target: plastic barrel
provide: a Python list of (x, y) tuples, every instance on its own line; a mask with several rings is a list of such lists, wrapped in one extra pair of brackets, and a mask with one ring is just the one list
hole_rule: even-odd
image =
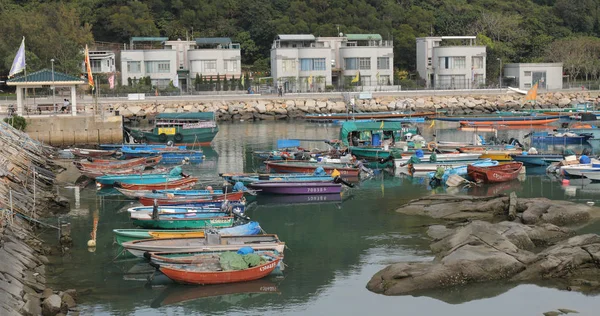
[(372, 146), (380, 146), (381, 144), (381, 139), (379, 134), (373, 134), (372, 137)]

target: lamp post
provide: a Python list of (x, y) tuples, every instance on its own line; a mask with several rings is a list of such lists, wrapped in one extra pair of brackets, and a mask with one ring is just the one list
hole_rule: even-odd
[(501, 58), (497, 58), (497, 59), (499, 62), (499, 87), (501, 90), (502, 86), (502, 62)]
[(54, 113), (58, 112), (57, 111), (57, 108), (55, 100), (55, 86), (54, 69), (54, 59), (51, 59), (52, 77), (52, 102), (53, 100)]

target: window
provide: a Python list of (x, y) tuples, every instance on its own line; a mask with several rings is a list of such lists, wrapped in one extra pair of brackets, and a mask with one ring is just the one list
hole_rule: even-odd
[(524, 86), (526, 88), (531, 88), (531, 83), (525, 83)]
[(99, 72), (103, 71), (102, 70), (101, 60), (92, 60), (94, 59), (90, 60), (90, 64), (91, 70), (93, 73)]
[(389, 57), (378, 57), (377, 60), (377, 69), (390, 69), (390, 66)]
[(474, 56), (476, 57), (472, 57), (472, 65), (473, 69), (482, 69), (484, 68), (483, 61), (483, 57), (481, 56)]
[(128, 61), (127, 64), (127, 69), (128, 73), (141, 73), (141, 62), (137, 61)]
[(283, 59), (282, 62), (282, 71), (284, 72), (288, 72), (295, 71), (296, 69), (296, 60), (294, 59)]
[(236, 60), (224, 60), (224, 67), (226, 72), (238, 72), (238, 61)]
[(194, 60), (196, 61), (192, 61), (192, 66), (193, 72), (204, 74), (207, 73), (217, 73), (217, 61), (215, 60)]
[(381, 85), (389, 85), (391, 84), (390, 80), (390, 76), (388, 75), (380, 75), (379, 78), (378, 84)]
[(360, 70), (370, 70), (371, 68), (371, 59), (369, 58), (358, 58), (359, 66)]
[(442, 69), (462, 69), (466, 68), (466, 57), (462, 56), (464, 57), (440, 57), (439, 60), (439, 68)]
[(428, 57), (427, 61), (427, 65), (430, 66), (432, 65), (432, 58), (430, 57)]
[(168, 61), (145, 61), (144, 64), (146, 73), (169, 73), (170, 71), (170, 62)]
[(371, 86), (371, 76), (362, 76), (361, 74), (360, 79), (360, 84), (363, 86)]
[(163, 88), (165, 88), (169, 86), (171, 80), (167, 79), (152, 79), (151, 82), (152, 85), (162, 89)]
[(326, 70), (326, 66), (325, 62), (326, 62), (324, 58), (301, 58), (300, 61), (301, 71), (322, 71)]
[(344, 58), (345, 69), (348, 70), (358, 70), (358, 62), (357, 58)]
[(532, 72), (530, 71), (525, 71), (524, 74), (524, 76), (531, 76), (532, 74)]

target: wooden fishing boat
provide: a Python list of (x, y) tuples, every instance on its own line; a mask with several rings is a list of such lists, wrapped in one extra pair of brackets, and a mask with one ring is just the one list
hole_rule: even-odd
[(272, 273), (283, 258), (272, 255), (263, 254), (262, 257), (267, 258), (266, 262), (254, 267), (241, 270), (223, 271), (219, 262), (219, 258), (210, 258), (208, 254), (204, 259), (199, 259), (201, 263), (195, 264), (167, 264), (153, 265), (175, 282), (187, 284), (198, 284), (202, 285), (209, 284), (218, 284), (244, 282), (260, 279)]
[(256, 182), (249, 185), (252, 188), (258, 190), (262, 193), (276, 194), (295, 195), (327, 194), (341, 193), (342, 184), (331, 181), (327, 182), (302, 182), (282, 181), (280, 182)]
[(192, 214), (179, 215), (160, 214), (158, 219), (146, 218), (133, 218), (132, 221), (133, 225), (143, 228), (154, 229), (196, 229), (214, 227), (232, 227), (234, 222), (234, 217), (197, 217)]
[[(475, 161), (480, 158), (481, 154), (479, 153), (450, 153), (448, 154), (436, 154), (436, 162), (429, 162), (431, 154), (424, 154), (422, 159), (420, 160), (424, 163), (442, 164), (446, 165), (449, 164), (453, 164), (463, 162), (471, 162)], [(410, 155), (403, 155), (402, 157), (394, 159), (394, 168), (398, 169), (402, 168), (402, 165), (406, 163), (410, 159)]]
[(218, 127), (216, 121), (214, 112), (188, 112), (184, 113), (161, 113), (156, 116), (155, 121), (155, 125), (151, 131), (146, 131), (134, 129), (127, 129), (136, 141), (151, 144), (164, 144), (171, 142), (177, 145), (184, 145), (188, 146), (199, 145), (209, 145), (218, 132)]
[(116, 150), (102, 150), (90, 149), (76, 148), (72, 148), (71, 151), (75, 156), (82, 157), (106, 157), (114, 155), (116, 152)]
[[(205, 236), (205, 229), (181, 230), (133, 229), (114, 229), (115, 238), (116, 242), (120, 245), (125, 242), (129, 241), (153, 238), (161, 239), (168, 238), (201, 238)], [(210, 228), (215, 230), (222, 236), (231, 236), (256, 235), (260, 234), (262, 230), (258, 222), (251, 221), (245, 224), (235, 226), (216, 229), (217, 228)]]
[(522, 149), (514, 146), (504, 147), (505, 146), (500, 147), (494, 146), (489, 147), (479, 146), (469, 146), (467, 147), (461, 147), (457, 149), (462, 153), (480, 153), (480, 159), (489, 159), (499, 161), (512, 161), (512, 154), (522, 154)]
[(196, 177), (190, 177), (178, 179), (156, 184), (131, 184), (118, 182), (114, 183), (114, 186), (120, 189), (119, 191), (126, 195), (122, 190), (133, 191), (141, 191), (152, 192), (153, 190), (172, 189), (187, 189), (193, 187), (200, 180)]
[(91, 179), (96, 179), (97, 177), (110, 175), (111, 176), (139, 174), (143, 173), (145, 169), (145, 165), (140, 165), (136, 166), (123, 168), (101, 169), (78, 168), (78, 171), (83, 175)]
[[(495, 123), (509, 125), (527, 125), (531, 124), (536, 125), (540, 125), (542, 124), (532, 122), (552, 120), (557, 120), (561, 118), (568, 118), (569, 115), (557, 115), (519, 116), (498, 116), (474, 116), (452, 117), (437, 117), (434, 119), (438, 121), (459, 122), (470, 122), (474, 123), (478, 122), (489, 123)], [(509, 122), (522, 122), (515, 124)], [(523, 123), (527, 121), (527, 124)]]
[[(160, 197), (165, 196), (162, 194), (174, 192), (170, 194), (178, 195), (177, 192), (180, 191), (182, 192), (193, 191), (191, 190), (180, 189), (166, 190), (168, 192), (164, 192), (161, 190), (132, 190), (121, 188), (119, 183), (115, 183), (114, 189), (129, 198), (133, 199), (137, 199), (143, 197), (151, 198), (154, 196)], [(195, 191), (204, 191), (203, 195), (218, 194), (223, 194), (223, 190), (213, 190), (212, 189), (213, 193), (207, 190), (192, 190)], [(159, 193), (159, 195), (156, 194)]]
[(503, 182), (512, 180), (517, 178), (523, 167), (523, 164), (520, 162), (509, 163), (495, 166), (485, 167), (480, 167), (469, 165), (467, 167), (468, 176), (476, 182), (491, 183)]
[(460, 121), (461, 126), (487, 126), (502, 125), (519, 126), (540, 125), (546, 125), (555, 122), (559, 120), (559, 118), (555, 118), (553, 119), (541, 119), (531, 120), (533, 119), (525, 120), (507, 120), (501, 121), (497, 120), (487, 121)]
[(157, 155), (156, 156), (144, 157), (137, 158), (124, 160), (108, 159), (93, 159), (90, 161), (86, 159), (85, 160), (75, 161), (73, 163), (77, 168), (100, 169), (104, 169), (123, 168), (132, 167), (140, 165), (144, 165), (146, 167), (152, 167), (158, 164), (161, 160), (163, 156)]
[(177, 238), (155, 239), (147, 239), (131, 241), (123, 243), (122, 246), (133, 255), (142, 258), (145, 252), (180, 252), (219, 251), (236, 251), (243, 247), (251, 246), (254, 250), (275, 249), (280, 253), (284, 253), (285, 243), (280, 241), (277, 235), (273, 234), (269, 234), (242, 236), (222, 236), (213, 234), (211, 237), (195, 238)]
[(556, 144), (562, 145), (571, 144), (582, 144), (586, 143), (587, 139), (591, 138), (593, 134), (584, 134), (580, 135), (572, 133), (573, 132), (561, 133), (535, 132), (530, 136), (533, 143)]
[(293, 173), (283, 173), (281, 174), (221, 174), (221, 177), (225, 180), (233, 184), (240, 182), (247, 186), (248, 185), (255, 182), (279, 182), (284, 181), (305, 182), (309, 181), (312, 182), (331, 181), (334, 179), (329, 175), (316, 175), (309, 173), (304, 174), (304, 173), (295, 174)]
[(410, 112), (388, 111), (383, 112), (371, 112), (355, 113), (349, 114), (343, 113), (335, 114), (337, 113), (327, 114), (306, 114), (305, 119), (312, 121), (322, 121), (341, 120), (362, 119), (376, 119), (395, 118), (418, 117), (432, 117), (437, 114), (434, 112)]
[[(179, 207), (157, 206), (157, 211), (156, 209), (158, 215), (179, 215), (178, 217), (184, 217), (193, 216), (198, 218), (209, 217), (224, 217), (230, 214), (229, 213), (228, 210), (214, 207)], [(140, 207), (132, 207), (127, 210), (130, 215), (130, 219), (144, 219), (151, 218), (153, 214), (153, 207), (147, 207), (144, 206)]]
[(238, 201), (242, 199), (244, 192), (231, 192), (233, 193), (221, 194), (210, 195), (192, 196), (176, 196), (174, 195), (170, 196), (166, 194), (161, 194), (161, 198), (151, 197), (140, 197), (139, 200), (140, 203), (145, 206), (152, 206), (156, 200), (158, 205), (172, 205), (193, 204), (197, 202), (212, 202), (228, 200), (229, 201)]
[(112, 186), (115, 182), (130, 184), (152, 184), (165, 183), (171, 181), (178, 180), (189, 176), (182, 174), (181, 167), (175, 167), (167, 174), (150, 174), (130, 175), (102, 176), (96, 178), (96, 184), (99, 186)]
[(521, 162), (526, 166), (545, 166), (549, 165), (554, 162), (559, 162), (563, 160), (563, 155), (559, 154), (511, 154), (511, 156), (514, 161)]
[[(214, 255), (216, 254), (218, 255), (225, 252), (229, 252), (229, 250), (203, 251), (181, 252), (148, 252), (144, 254), (144, 257), (152, 262), (159, 264), (194, 264), (202, 261), (203, 257), (210, 254)], [(254, 253), (259, 255), (267, 253), (272, 254), (283, 257), (283, 254), (279, 253), (275, 247), (271, 249), (254, 250), (253, 254)]]
[(343, 178), (358, 178), (360, 173), (360, 169), (355, 167), (348, 166), (344, 164), (330, 164), (314, 162), (289, 160), (287, 161), (281, 161), (277, 162), (273, 161), (268, 161), (264, 163), (267, 165), (267, 170), (282, 173), (313, 173), (318, 167), (322, 167), (327, 174), (331, 174), (334, 170), (338, 170)]

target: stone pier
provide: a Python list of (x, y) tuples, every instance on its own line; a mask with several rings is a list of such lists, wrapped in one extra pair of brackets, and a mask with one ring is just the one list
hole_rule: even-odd
[(31, 138), (50, 145), (59, 147), (63, 146), (82, 145), (93, 145), (111, 143), (122, 143), (123, 139), (122, 122), (122, 117), (113, 115), (111, 116), (105, 116), (103, 120), (101, 116), (37, 116), (27, 117), (27, 125), (26, 132)]

